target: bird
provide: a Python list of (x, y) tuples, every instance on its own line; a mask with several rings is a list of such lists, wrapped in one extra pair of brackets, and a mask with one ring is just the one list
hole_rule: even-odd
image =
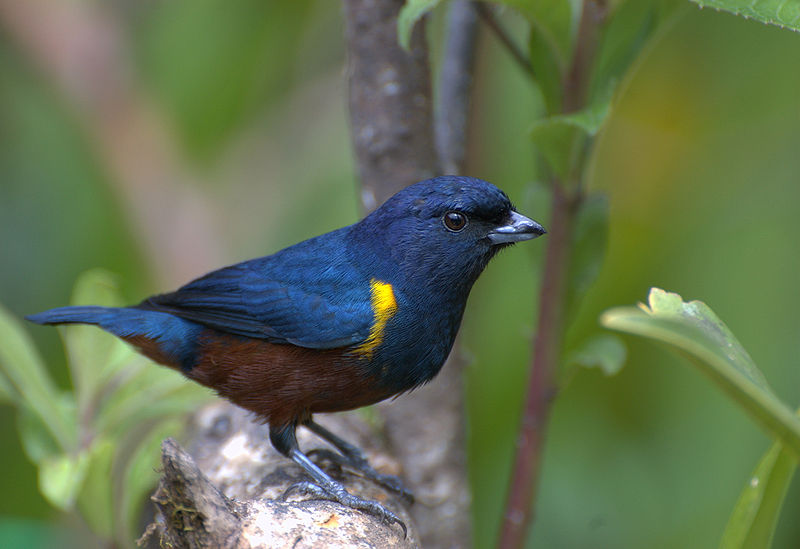
[(93, 324), (127, 342), (155, 362), (181, 372), (186, 377), (209, 388), (268, 423), (271, 446), (302, 468), (311, 480), (300, 481), (288, 489), (331, 500), (407, 528), (395, 514), (380, 503), (351, 494), (304, 453), (297, 443), (296, 430), (301, 425), (330, 443), (339, 452), (327, 451), (324, 456), (360, 471), (365, 476), (406, 497), (413, 498), (398, 478), (378, 473), (368, 463), (360, 449), (313, 421), (313, 414), (355, 409), (405, 393), (430, 381), (439, 371), (451, 351), (472, 285), (499, 250), (547, 233), (539, 223), (517, 212), (504, 192), (485, 180), (461, 176), (439, 176), (407, 186), (357, 223), (300, 242), (273, 254), (224, 267), (193, 280), (173, 292), (155, 295), (129, 307), (75, 306), (60, 307), (25, 317), (42, 325)]

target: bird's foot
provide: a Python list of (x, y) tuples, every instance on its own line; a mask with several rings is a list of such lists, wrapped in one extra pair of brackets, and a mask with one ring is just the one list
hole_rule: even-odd
[(320, 448), (310, 450), (307, 455), (310, 457), (315, 456), (321, 459), (326, 460), (340, 466), (347, 466), (363, 474), (364, 477), (373, 481), (394, 493), (402, 499), (409, 505), (414, 503), (414, 497), (412, 493), (406, 489), (401, 479), (396, 476), (383, 474), (376, 471), (368, 462), (361, 452), (358, 448), (353, 447), (346, 455), (335, 452), (331, 450)]
[(334, 501), (353, 509), (359, 510), (376, 517), (389, 524), (397, 523), (402, 529), (405, 537), (407, 537), (407, 528), (404, 522), (394, 513), (376, 501), (366, 499), (350, 494), (342, 485), (335, 482), (324, 486), (308, 481), (301, 481), (289, 486), (280, 499), (284, 500), (294, 491), (313, 496), (317, 499)]

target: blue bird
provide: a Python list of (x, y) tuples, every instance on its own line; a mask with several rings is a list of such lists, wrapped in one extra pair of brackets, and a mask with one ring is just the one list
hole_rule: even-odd
[(153, 296), (134, 306), (118, 308), (91, 306), (62, 307), (26, 317), (37, 324), (91, 323), (130, 343), (152, 360), (178, 370), (269, 423), (271, 445), (305, 470), (313, 480), (297, 484), (295, 488), (375, 515), (406, 528), (396, 515), (377, 502), (354, 496), (317, 466), (299, 448), (295, 434), (298, 424), (306, 427), (341, 451), (333, 459), (362, 471), (365, 476), (407, 496), (398, 479), (380, 474), (369, 466), (360, 450), (313, 421), (313, 413), (342, 411), (372, 404), (412, 389), (431, 380), (440, 370), (452, 347), (472, 285), (494, 255), (504, 247), (545, 234), (544, 227), (515, 211), (506, 194), (490, 183), (475, 178), (446, 176), (422, 181), (400, 191), (360, 222), (293, 245), (272, 255), (239, 263), (211, 272), (170, 293)]

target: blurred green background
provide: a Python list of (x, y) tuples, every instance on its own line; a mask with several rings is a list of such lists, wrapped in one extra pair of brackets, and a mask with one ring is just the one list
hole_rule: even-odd
[[(108, 144), (130, 128), (97, 134), (88, 107), (67, 96), (62, 84), (19, 37), (13, 7), (0, 12), (0, 301), (19, 316), (66, 303), (77, 274), (98, 265), (119, 273), (128, 301), (172, 287), (221, 264), (270, 253), (286, 245), (357, 220), (359, 207), (346, 113), (343, 30), (339, 3), (322, 0), (286, 2), (182, 0), (169, 2), (118, 2), (113, 11), (134, 91), (171, 141), (170, 171), (161, 180), (145, 149)], [(624, 86), (593, 156), (589, 187), (608, 193), (611, 213), (607, 254), (599, 277), (572, 318), (568, 342), (575, 344), (598, 331), (597, 316), (607, 307), (644, 300), (651, 285), (707, 302), (735, 333), (781, 397), (792, 406), (800, 405), (800, 316), (798, 218), (800, 208), (800, 35), (688, 5), (648, 51)], [(769, 441), (748, 417), (680, 358), (650, 344), (629, 338), (629, 361), (617, 377), (582, 369), (561, 392), (551, 414), (538, 509), (529, 545), (552, 548), (715, 548), (738, 495)], [(499, 523), (530, 355), (542, 241), (503, 253), (476, 284), (465, 321), (463, 344), (472, 361), (467, 372), (470, 476), (473, 489), (476, 547), (491, 546)], [(547, 224), (547, 206), (535, 180), (535, 156), (526, 132), (542, 107), (532, 86), (489, 35), (480, 40), (468, 173), (498, 183), (523, 212)], [(79, 527), (51, 512), (37, 490), (35, 470), (21, 452), (13, 409), (0, 406), (0, 494), (0, 547), (46, 547), (80, 537)], [(791, 486), (774, 547), (800, 547), (800, 483)], [(30, 328), (60, 385), (70, 384), (56, 330)], [(108, 150), (121, 150), (143, 171), (125, 180)], [(166, 246), (154, 245), (156, 239), (181, 248), (196, 261), (183, 269)], [(440, 39), (441, 14), (436, 13), (428, 32), (434, 44)], [(144, 226), (149, 200), (159, 216)], [(516, 30), (518, 19), (507, 12), (506, 23)], [(196, 240), (213, 233), (213, 243)]]

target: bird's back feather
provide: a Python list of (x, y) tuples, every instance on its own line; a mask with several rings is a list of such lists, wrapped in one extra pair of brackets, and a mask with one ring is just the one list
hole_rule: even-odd
[(251, 260), (217, 270), (191, 282), (174, 292), (151, 297), (137, 307), (144, 309), (165, 312), (227, 333), (266, 340), (273, 343), (287, 343), (307, 348), (320, 349), (343, 347), (359, 343), (369, 336), (373, 320), (369, 279), (355, 268), (347, 254), (346, 234), (348, 227), (301, 243), (267, 257)]

